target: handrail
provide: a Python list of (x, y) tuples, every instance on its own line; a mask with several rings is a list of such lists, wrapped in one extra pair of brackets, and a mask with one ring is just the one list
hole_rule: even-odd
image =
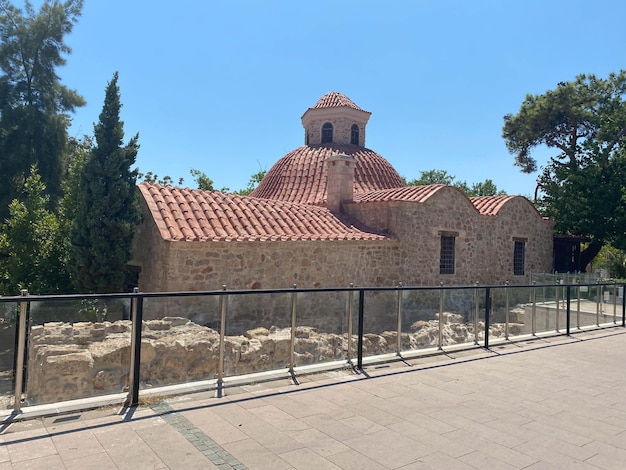
[[(163, 298), (218, 296), (220, 308), (219, 347), (219, 363), (217, 371), (217, 397), (223, 396), (225, 373), (225, 342), (229, 301), (234, 297), (251, 294), (286, 294), (291, 300), (290, 319), (291, 337), (288, 370), (294, 377), (297, 370), (295, 356), (298, 295), (306, 293), (346, 292), (348, 322), (342, 334), (347, 334), (347, 355), (345, 363), (352, 366), (353, 354), (353, 310), (356, 293), (358, 304), (356, 369), (364, 369), (364, 346), (367, 292), (395, 292), (396, 337), (395, 356), (401, 358), (408, 352), (403, 350), (402, 338), (404, 317), (408, 314), (404, 304), (406, 292), (431, 292), (439, 294), (437, 349), (443, 350), (444, 296), (445, 291), (466, 291), (475, 298), (473, 303), (474, 313), (473, 322), (474, 345), (481, 347), (478, 338), (479, 329), (484, 332), (483, 348), (489, 349), (494, 338), (490, 337), (490, 328), (494, 323), (494, 291), (503, 290), (506, 305), (504, 339), (510, 341), (509, 320), (510, 295), (514, 289), (530, 289), (530, 322), (530, 335), (537, 336), (537, 315), (540, 307), (548, 322), (546, 303), (555, 302), (556, 317), (554, 321), (556, 333), (563, 334), (558, 316), (562, 314), (560, 303), (564, 301), (566, 318), (565, 335), (571, 335), (572, 300), (576, 300), (576, 328), (581, 330), (581, 288), (587, 287), (589, 294), (595, 294), (596, 307), (595, 316), (595, 326), (599, 328), (601, 315), (606, 320), (609, 315), (608, 310), (605, 315), (599, 305), (608, 305), (608, 300), (603, 301), (602, 294), (612, 295), (612, 323), (617, 326), (617, 299), (621, 291), (621, 326), (626, 328), (626, 283), (616, 283), (604, 282), (561, 285), (557, 280), (557, 284), (542, 284), (518, 285), (507, 283), (503, 285), (483, 285), (475, 284), (467, 286), (407, 286), (400, 282), (396, 286), (384, 287), (359, 287), (352, 285), (339, 288), (299, 288), (294, 284), (291, 289), (226, 290), (226, 285), (217, 291), (153, 292), (149, 293), (139, 292), (136, 288), (133, 293), (52, 295), (33, 295), (24, 290), (20, 296), (0, 297), (0, 303), (13, 302), (19, 306), (19, 323), (16, 338), (15, 396), (14, 412), (19, 413), (22, 406), (23, 386), (24, 372), (27, 368), (28, 353), (27, 314), (33, 302), (94, 299), (130, 299), (132, 328), (129, 367), (127, 376), (128, 394), (127, 403), (133, 407), (139, 403), (140, 390), (142, 326), (146, 299)], [(537, 294), (541, 288), (554, 294), (553, 300), (538, 302)], [(480, 292), (484, 293), (484, 307), (479, 306)], [(485, 320), (479, 323), (479, 314), (482, 310)]]

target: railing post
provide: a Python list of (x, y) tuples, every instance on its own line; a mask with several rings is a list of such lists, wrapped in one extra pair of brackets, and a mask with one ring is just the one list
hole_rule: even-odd
[[(24, 363), (26, 347), (26, 334), (27, 322), (28, 302), (25, 300), (20, 302), (19, 309), (18, 337), (17, 346), (16, 368), (15, 375), (15, 381), (14, 412), (20, 412), (21, 408), (21, 403), (23, 391), (24, 373)], [(21, 297), (28, 297), (28, 291), (26, 290), (21, 290)]]
[(293, 283), (293, 289), (294, 289), (291, 293), (291, 329), (290, 352), (290, 363), (289, 368), (291, 373), (294, 374), (295, 360), (295, 352), (296, 330), (296, 320), (297, 298), (297, 291), (296, 293), (297, 285)]
[(357, 368), (362, 369), (363, 367), (363, 346), (364, 324), (364, 289), (359, 289), (359, 300), (358, 323), (358, 340), (357, 363)]
[(402, 293), (403, 295), (402, 286), (402, 282), (398, 282), (397, 306), (397, 343), (396, 347), (397, 351), (397, 355), (400, 356), (402, 351), (401, 337), (402, 329)]
[(626, 327), (626, 284), (623, 284), (622, 287), (622, 327)]
[(577, 288), (577, 328), (579, 331), (581, 327), (580, 320), (581, 311), (580, 309), (581, 299), (580, 292), (580, 285), (578, 285)]
[(537, 284), (534, 280), (533, 287), (531, 292), (532, 298), (532, 307), (530, 313), (530, 318), (531, 332), (534, 337), (537, 333)]
[(617, 325), (617, 320), (616, 316), (617, 312), (617, 285), (614, 281), (613, 290), (613, 323)]
[(352, 342), (353, 320), (353, 293), (354, 284), (350, 282), (350, 289), (348, 293), (348, 324), (347, 328), (348, 332), (347, 345), (347, 362), (351, 364), (352, 358)]
[(487, 285), (485, 295), (485, 303), (486, 301), (485, 310), (485, 328), (484, 345), (485, 349), (489, 349), (489, 329), (490, 325), (491, 303), (491, 294), (490, 287)]
[(443, 282), (441, 282), (440, 285), (439, 313), (438, 330), (438, 349), (442, 350), (443, 346), (443, 317), (444, 299), (444, 295)]
[(596, 326), (599, 326), (600, 324), (601, 301), (601, 287), (599, 283), (596, 288), (596, 297), (597, 295), (596, 304)]
[(555, 329), (557, 333), (560, 332), (559, 329), (560, 304), (560, 284), (558, 278), (557, 280), (557, 286), (555, 289), (556, 310)]
[(570, 320), (571, 308), (571, 285), (567, 283), (566, 290), (566, 335), (570, 337), (571, 318)]
[(505, 339), (508, 340), (509, 338), (509, 322), (510, 324), (509, 310), (510, 306), (509, 291), (508, 286), (509, 288), (509, 283), (508, 279), (505, 283), (505, 289), (504, 287), (505, 293)]
[[(218, 370), (217, 391), (216, 395), (218, 399), (224, 396), (223, 386), (224, 368), (225, 344), (225, 329), (228, 294), (224, 293), (220, 295), (220, 310), (221, 314), (220, 327), (219, 351)], [(226, 285), (222, 285), (222, 289), (225, 293), (227, 287)]]
[[(131, 343), (130, 347), (131, 353), (129, 379), (129, 397), (128, 399), (130, 406), (137, 406), (139, 403), (141, 348), (143, 309), (143, 296), (133, 296), (131, 300)], [(132, 293), (139, 294), (138, 288), (134, 288)]]
[(477, 345), (479, 344), (478, 339), (479, 317), (479, 310), (478, 291), (478, 287), (479, 283), (475, 281), (474, 303), (475, 303), (474, 322), (474, 344)]

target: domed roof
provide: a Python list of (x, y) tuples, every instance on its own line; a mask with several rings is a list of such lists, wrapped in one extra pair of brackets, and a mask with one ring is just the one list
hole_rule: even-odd
[(325, 160), (334, 155), (343, 154), (352, 156), (355, 160), (354, 195), (377, 190), (401, 187), (405, 185), (401, 177), (386, 159), (372, 150), (357, 145), (328, 143), (326, 144), (306, 145), (293, 150), (277, 161), (267, 173), (256, 189), (251, 193), (251, 197), (288, 201), (303, 204), (324, 204), (326, 199), (327, 183), (327, 164)]

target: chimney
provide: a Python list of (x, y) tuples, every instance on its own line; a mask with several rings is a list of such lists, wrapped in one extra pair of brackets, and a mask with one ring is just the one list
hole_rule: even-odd
[(351, 156), (343, 154), (339, 154), (330, 157), (326, 160), (327, 164), (327, 207), (333, 212), (337, 213), (341, 211), (341, 203), (353, 201), (354, 171), (355, 173), (355, 159)]

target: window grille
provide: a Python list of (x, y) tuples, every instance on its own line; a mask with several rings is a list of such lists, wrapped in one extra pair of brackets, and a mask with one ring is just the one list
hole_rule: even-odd
[(441, 236), (440, 268), (440, 274), (455, 274), (455, 236)]
[(515, 241), (513, 261), (513, 267), (514, 275), (525, 275), (525, 242), (521, 241)]
[(355, 145), (359, 145), (359, 129), (358, 125), (354, 124), (353, 124), (351, 128), (351, 144)]
[(321, 143), (332, 143), (333, 141), (333, 127), (331, 123), (327, 122), (327, 123), (323, 124), (322, 129), (321, 139)]

